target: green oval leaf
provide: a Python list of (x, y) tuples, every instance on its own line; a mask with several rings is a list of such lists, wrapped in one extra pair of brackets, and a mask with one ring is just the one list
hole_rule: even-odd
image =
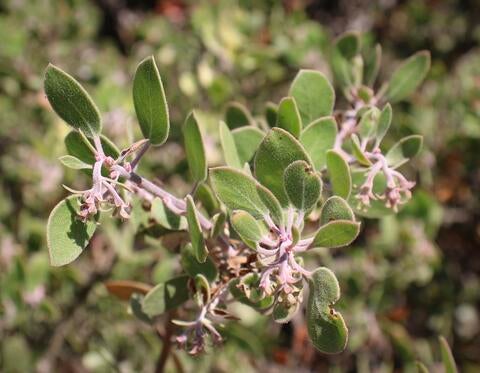
[(360, 223), (349, 220), (335, 220), (324, 225), (318, 230), (312, 243), (312, 247), (336, 248), (346, 246), (353, 242), (358, 235), (360, 230)]
[(78, 169), (76, 170), (83, 169), (92, 169), (92, 165), (88, 164), (73, 156), (69, 155), (66, 155), (59, 158), (60, 162), (65, 166), (72, 169)]
[(221, 121), (219, 126), (219, 130), (221, 146), (223, 151), (225, 162), (228, 166), (233, 167), (238, 169), (242, 169), (243, 165), (244, 164), (240, 162), (240, 158), (236, 146), (234, 138), (228, 127), (225, 122)]
[(245, 106), (237, 102), (232, 102), (227, 105), (225, 113), (225, 121), (229, 128), (233, 129), (244, 126), (253, 125), (254, 122), (252, 117), (248, 110), (245, 107)]
[(207, 164), (206, 157), (202, 135), (194, 112), (191, 112), (186, 119), (183, 129), (184, 140), (186, 156), (188, 162), (191, 175), (194, 182), (201, 182), (205, 180), (207, 176)]
[(161, 283), (154, 287), (145, 297), (142, 302), (142, 309), (144, 313), (150, 317), (154, 317), (162, 314), (167, 311), (177, 308), (189, 299), (188, 276), (180, 276), (169, 280), (164, 283)]
[[(92, 149), (93, 145), (93, 140), (89, 139), (90, 147), (86, 142), (86, 138), (81, 135), (78, 131), (72, 131), (67, 134), (64, 140), (65, 145), (68, 153), (73, 156), (88, 164), (92, 164), (95, 163), (95, 157)], [(100, 135), (102, 147), (106, 155), (111, 157), (115, 159), (120, 155), (120, 151), (117, 148), (106, 136)]]
[(213, 189), (219, 199), (231, 210), (243, 210), (248, 212), (258, 220), (268, 213), (268, 210), (257, 192), (257, 183), (255, 179), (238, 170), (228, 167), (218, 167), (210, 170), (210, 178)]
[(325, 117), (314, 121), (303, 130), (300, 136), (300, 141), (311, 158), (316, 170), (321, 171), (326, 163), (326, 152), (334, 147), (336, 137), (338, 131), (336, 122), (333, 117)]
[(254, 162), (255, 168), (255, 175), (259, 182), (269, 189), (277, 198), (283, 207), (288, 205), (288, 198), (284, 189), (283, 174), (286, 168), (293, 162), (297, 160), (303, 160), (311, 165), (311, 160), (303, 147), (291, 134), (284, 130), (279, 128), (273, 128), (266, 136), (260, 145), (257, 151)]
[(233, 137), (240, 162), (243, 166), (246, 163), (251, 161), (259, 145), (263, 139), (266, 134), (256, 127), (250, 126), (244, 126), (231, 131)]
[(267, 124), (271, 127), (275, 127), (277, 120), (277, 107), (274, 103), (270, 102), (268, 102), (265, 107), (265, 116)]
[(426, 76), (430, 66), (430, 53), (427, 51), (420, 51), (411, 56), (398, 67), (394, 72), (388, 84), (388, 87), (386, 93), (386, 99), (395, 102), (402, 100), (410, 95), (422, 82)]
[(198, 213), (192, 197), (188, 194), (186, 198), (187, 209), (186, 216), (190, 238), (196, 257), (199, 262), (204, 263), (208, 255), (208, 250), (206, 246), (198, 216)]
[(93, 137), (101, 132), (102, 127), (100, 114), (98, 109), (91, 98), (82, 86), (71, 76), (56, 66), (49, 64), (45, 72), (44, 87), (47, 98), (54, 111), (68, 124), (75, 129), (81, 131), (88, 137)]
[(315, 270), (309, 280), (310, 291), (308, 300), (306, 317), (308, 334), (314, 346), (319, 350), (325, 353), (339, 353), (345, 349), (348, 338), (348, 330), (343, 319), (342, 315), (332, 308), (340, 297), (340, 289), (338, 281), (332, 271), (324, 267)]
[(231, 222), (233, 227), (238, 234), (241, 238), (255, 243), (261, 240), (262, 236), (262, 231), (260, 226), (256, 219), (246, 211), (234, 211), (231, 217)]
[(381, 112), (378, 122), (377, 130), (376, 135), (376, 141), (377, 145), (380, 144), (386, 134), (387, 133), (391, 123), (392, 117), (392, 108), (390, 104), (389, 103), (384, 106), (384, 107)]
[(277, 115), (276, 120), (276, 126), (282, 128), (291, 133), (294, 137), (299, 138), (302, 127), (302, 122), (294, 97), (287, 97), (282, 99), (278, 107)]
[(63, 200), (57, 204), (50, 214), (47, 224), (47, 242), (49, 250), (50, 262), (52, 266), (60, 266), (68, 264), (75, 260), (87, 246), (95, 231), (97, 226), (97, 222), (89, 220), (85, 223), (79, 220), (78, 215), (80, 211), (80, 198), (76, 196), (72, 196)]
[(266, 207), (272, 219), (278, 226), (282, 226), (284, 223), (284, 215), (282, 207), (277, 199), (270, 190), (267, 189), (260, 184), (257, 183), (256, 187), (259, 197)]
[(284, 173), (284, 184), (286, 193), (292, 205), (297, 209), (303, 211), (308, 211), (316, 205), (321, 194), (322, 188), (322, 182), (320, 177), (306, 161), (295, 161), (287, 167)]
[(420, 135), (411, 135), (403, 138), (399, 141), (387, 152), (386, 157), (388, 163), (392, 168), (397, 168), (404, 164), (411, 158), (418, 154), (421, 149), (423, 142), (423, 137)]
[(320, 216), (320, 220), (321, 226), (335, 220), (349, 220), (354, 221), (355, 219), (354, 214), (351, 208), (348, 204), (343, 198), (336, 196), (332, 196), (326, 200), (321, 210)]
[(153, 56), (150, 56), (142, 61), (138, 66), (134, 77), (133, 86), (133, 99), (136, 113), (143, 136), (148, 139), (152, 145), (161, 145), (167, 140), (170, 124), (167, 103), (161, 78)]
[(335, 93), (333, 87), (325, 76), (321, 72), (310, 70), (300, 70), (292, 83), (289, 92), (289, 96), (292, 96), (296, 101), (304, 127), (318, 118), (331, 115), (335, 99)]
[(351, 191), (352, 184), (350, 170), (348, 164), (344, 158), (337, 152), (333, 150), (327, 151), (326, 161), (328, 172), (330, 176), (330, 180), (334, 194), (339, 196), (347, 200)]

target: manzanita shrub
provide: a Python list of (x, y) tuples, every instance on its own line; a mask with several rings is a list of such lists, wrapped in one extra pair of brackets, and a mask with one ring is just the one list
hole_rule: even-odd
[(360, 233), (360, 217), (378, 217), (395, 212), (409, 200), (414, 183), (400, 172), (399, 168), (419, 152), (422, 142), (421, 136), (413, 135), (401, 139), (389, 149), (383, 148), (382, 141), (390, 126), (393, 115), (390, 103), (404, 99), (418, 87), (429, 69), (430, 60), (428, 52), (419, 52), (408, 59), (394, 71), (389, 81), (375, 91), (374, 85), (381, 61), (381, 47), (362, 48), (360, 35), (349, 33), (337, 39), (331, 51), (331, 66), (336, 83), (346, 99), (345, 107), (334, 111), (335, 91), (326, 76), (314, 70), (301, 70), (292, 82), (287, 96), (276, 105), (268, 103), (264, 118), (253, 117), (243, 105), (234, 103), (227, 108), (225, 120), (219, 123), (219, 136), (226, 166), (208, 168), (201, 128), (195, 112), (188, 113), (182, 129), (186, 156), (194, 186), (192, 194), (178, 197), (137, 173), (137, 165), (152, 147), (160, 147), (168, 138), (170, 126), (167, 101), (159, 71), (152, 56), (139, 63), (133, 82), (133, 101), (143, 139), (120, 151), (102, 132), (101, 116), (92, 99), (75, 79), (57, 67), (49, 64), (45, 74), (45, 93), (54, 111), (73, 129), (64, 140), (69, 154), (60, 159), (65, 166), (91, 175), (91, 189), (76, 190), (66, 187), (72, 194), (54, 208), (48, 221), (47, 234), (51, 265), (64, 266), (76, 259), (87, 246), (98, 227), (100, 214), (109, 214), (124, 220), (129, 219), (132, 198), (145, 200), (153, 220), (167, 231), (188, 231), (189, 242), (182, 244), (178, 259), (183, 270), (174, 277), (153, 287), (128, 281), (111, 282), (106, 285), (112, 293), (129, 298), (132, 313), (145, 322), (154, 323), (166, 313), (180, 317), (171, 321), (178, 326), (176, 337), (177, 344), (193, 355), (201, 353), (208, 345), (222, 343), (221, 326), (229, 320), (238, 319), (227, 307), (231, 302), (241, 302), (264, 314), (269, 314), (277, 323), (287, 323), (305, 305), (309, 338), (316, 348), (325, 353), (339, 353), (345, 348), (348, 336), (347, 326), (341, 314), (334, 308), (341, 295), (336, 275), (328, 268), (307, 269), (301, 254), (316, 248), (336, 248), (350, 245)]

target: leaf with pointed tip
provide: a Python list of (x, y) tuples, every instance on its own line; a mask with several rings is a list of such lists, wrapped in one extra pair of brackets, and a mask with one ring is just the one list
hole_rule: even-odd
[(392, 119), (392, 109), (391, 104), (387, 103), (382, 110), (379, 118), (378, 123), (376, 134), (376, 139), (377, 145), (380, 144), (386, 134), (387, 133), (391, 123)]
[(278, 107), (277, 115), (276, 120), (276, 127), (280, 127), (289, 132), (295, 137), (299, 138), (302, 127), (302, 120), (295, 101), (294, 97), (287, 97), (282, 99)]
[(195, 192), (195, 199), (200, 202), (202, 206), (207, 212), (210, 216), (214, 214), (219, 208), (219, 203), (212, 190), (206, 183), (202, 183), (198, 185), (198, 186)]
[(173, 278), (163, 283), (158, 284), (151, 290), (148, 293), (143, 300), (142, 305), (142, 310), (150, 317), (154, 317), (162, 314), (167, 311), (177, 308), (189, 299), (188, 276), (178, 276), (180, 277)]
[(212, 217), (212, 226), (210, 234), (211, 239), (212, 238), (217, 238), (224, 230), (226, 219), (226, 214), (223, 212), (219, 212), (221, 213), (218, 213)]
[(153, 56), (150, 56), (142, 61), (138, 66), (134, 76), (133, 87), (133, 97), (134, 105), (139, 124), (144, 137), (149, 140), (152, 145), (161, 145), (166, 141), (169, 133), (170, 126), (168, 108), (163, 86), (161, 78)]
[(332, 49), (331, 60), (331, 65), (335, 78), (340, 86), (344, 88), (361, 82), (356, 79), (356, 73), (358, 74), (355, 64), (359, 62), (358, 55), (360, 51), (361, 41), (358, 33), (352, 32), (347, 32), (337, 38)]
[(246, 211), (234, 211), (231, 216), (231, 222), (233, 227), (242, 239), (249, 241), (257, 242), (261, 240), (262, 236), (262, 231), (260, 226), (256, 219)]
[(158, 224), (167, 229), (175, 231), (183, 230), (187, 230), (187, 222), (185, 217), (176, 214), (167, 208), (163, 202), (160, 198), (155, 198), (152, 203), (151, 208), (151, 213), (152, 217), (156, 220)]
[(227, 105), (225, 113), (225, 121), (230, 129), (234, 129), (239, 127), (251, 125), (253, 124), (253, 120), (248, 110), (241, 104), (237, 102), (232, 102)]
[(365, 52), (363, 56), (364, 62), (364, 70), (363, 75), (365, 84), (370, 87), (374, 84), (378, 74), (381, 62), (382, 54), (382, 49), (380, 45), (376, 43), (375, 47)]
[(59, 158), (59, 159), (62, 164), (68, 168), (73, 169), (79, 170), (80, 169), (92, 169), (92, 165), (88, 164), (73, 156), (69, 155), (66, 155)]
[(406, 163), (410, 159), (417, 155), (421, 149), (423, 141), (423, 137), (420, 135), (411, 135), (403, 138), (399, 141), (387, 152), (386, 157), (388, 163), (392, 168), (397, 168)]
[(238, 170), (228, 167), (218, 167), (210, 170), (210, 176), (212, 187), (220, 201), (221, 201), (231, 210), (243, 210), (248, 212), (257, 219), (261, 218), (269, 211), (258, 194), (257, 189), (258, 182), (253, 178)]
[(332, 86), (326, 77), (321, 72), (310, 70), (300, 70), (292, 83), (288, 95), (294, 97), (300, 113), (304, 127), (318, 118), (331, 115), (335, 99), (335, 93)]
[(47, 224), (47, 242), (49, 250), (50, 262), (52, 266), (60, 266), (68, 264), (75, 260), (82, 252), (86, 248), (96, 229), (97, 225), (96, 221), (89, 220), (85, 223), (79, 220), (80, 205), (81, 199), (76, 196), (71, 196), (58, 203), (51, 212)]
[(265, 111), (265, 116), (267, 123), (270, 127), (274, 127), (276, 125), (277, 119), (277, 107), (274, 103), (270, 102), (266, 104)]
[(336, 248), (346, 246), (353, 242), (358, 235), (360, 230), (360, 223), (349, 220), (334, 220), (320, 227), (315, 236), (312, 247)]
[(260, 145), (257, 151), (254, 162), (255, 168), (255, 175), (259, 182), (269, 189), (277, 198), (283, 207), (288, 205), (288, 198), (284, 189), (283, 174), (286, 168), (293, 162), (297, 160), (303, 160), (311, 165), (311, 160), (303, 147), (291, 134), (284, 130), (279, 128), (273, 128), (266, 136)]
[(330, 180), (334, 194), (339, 196), (347, 200), (351, 191), (352, 183), (350, 171), (348, 164), (342, 156), (337, 152), (333, 150), (327, 151), (326, 161), (328, 172), (330, 176)]
[(451, 350), (446, 339), (442, 336), (439, 337), (439, 338), (442, 360), (445, 371), (445, 373), (457, 373), (457, 369), (455, 361)]
[(368, 139), (374, 136), (376, 132), (377, 128), (378, 119), (380, 115), (379, 108), (373, 107), (364, 112), (361, 117), (360, 121), (357, 127), (359, 136), (362, 139)]
[(208, 250), (205, 244), (201, 226), (199, 222), (198, 213), (192, 197), (188, 194), (186, 198), (187, 209), (186, 218), (188, 225), (188, 230), (190, 235), (190, 239), (195, 252), (196, 257), (199, 262), (204, 263), (208, 255)]
[(234, 138), (228, 127), (225, 122), (221, 121), (219, 127), (219, 131), (221, 144), (224, 156), (225, 162), (228, 166), (233, 167), (238, 169), (242, 169), (243, 163), (240, 162), (240, 158), (237, 150)]
[(347, 220), (354, 221), (355, 219), (354, 214), (351, 208), (348, 204), (343, 198), (336, 196), (332, 196), (326, 200), (322, 207), (320, 215), (320, 224), (323, 225), (336, 220)]
[(209, 281), (214, 281), (217, 276), (217, 270), (215, 265), (211, 258), (207, 257), (206, 261), (202, 263), (199, 262), (196, 257), (195, 252), (191, 243), (187, 243), (183, 248), (181, 252), (181, 257), (180, 262), (182, 267), (189, 276), (193, 278), (197, 275), (200, 274), (204, 275)]
[(361, 148), (360, 140), (356, 134), (352, 134), (351, 136), (351, 140), (352, 152), (354, 156), (359, 163), (360, 164), (366, 166), (371, 166), (372, 164), (365, 154)]
[[(89, 145), (85, 142), (85, 138), (77, 131), (72, 131), (67, 134), (64, 141), (67, 151), (70, 155), (75, 157), (88, 164), (92, 164), (95, 163), (95, 157), (93, 152)], [(100, 135), (102, 147), (106, 155), (111, 157), (115, 159), (120, 155), (120, 151), (117, 148), (106, 136)], [(88, 140), (93, 147), (93, 142), (90, 138)]]
[(252, 126), (242, 126), (244, 127), (237, 128), (231, 131), (241, 165), (251, 161), (259, 145), (263, 139), (265, 135), (265, 133), (256, 127)]
[(104, 282), (104, 284), (108, 292), (113, 295), (122, 300), (129, 300), (134, 293), (145, 295), (152, 289), (151, 285), (140, 282), (127, 280), (112, 280)]
[(302, 132), (300, 136), (300, 141), (311, 158), (316, 170), (318, 171), (322, 170), (326, 163), (326, 152), (334, 147), (335, 141), (337, 134), (337, 125), (334, 117), (325, 117), (314, 121), (307, 126)]
[(292, 163), (286, 168), (283, 176), (285, 189), (287, 195), (291, 204), (297, 209), (305, 212), (308, 211), (315, 206), (321, 194), (322, 188), (322, 182), (320, 177), (307, 162), (299, 160)]
[(420, 85), (426, 76), (430, 67), (430, 53), (427, 51), (421, 51), (416, 53), (403, 62), (394, 72), (388, 84), (388, 87), (386, 93), (386, 99), (392, 102), (397, 102), (406, 98)]
[(257, 183), (256, 187), (259, 197), (266, 207), (272, 219), (278, 226), (282, 226), (284, 223), (284, 215), (282, 207), (277, 199), (270, 190)]
[(91, 98), (82, 86), (71, 76), (56, 66), (49, 64), (45, 72), (44, 87), (47, 98), (54, 111), (68, 124), (75, 129), (81, 131), (88, 137), (93, 137), (100, 134), (102, 127), (100, 114), (98, 109)]
[(194, 112), (191, 112), (186, 119), (183, 129), (184, 140), (186, 156), (192, 178), (194, 182), (203, 182), (207, 177), (207, 163), (203, 140), (201, 132)]
[(307, 311), (306, 315), (308, 335), (315, 347), (322, 352), (327, 353), (339, 353), (345, 349), (348, 338), (348, 330), (341, 314), (332, 308), (340, 297), (340, 289), (338, 281), (332, 271), (324, 267), (320, 267), (313, 272), (309, 282), (310, 291), (307, 306)]

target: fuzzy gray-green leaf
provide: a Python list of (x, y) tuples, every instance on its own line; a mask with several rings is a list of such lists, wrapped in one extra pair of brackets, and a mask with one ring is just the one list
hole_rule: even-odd
[(198, 213), (192, 197), (188, 194), (186, 200), (187, 208), (186, 217), (188, 225), (188, 229), (190, 236), (190, 238), (197, 260), (202, 263), (205, 262), (208, 255), (208, 251), (206, 246), (198, 216)]
[(286, 193), (292, 205), (297, 209), (305, 212), (308, 211), (315, 206), (321, 194), (322, 188), (322, 182), (320, 177), (307, 162), (299, 160), (292, 163), (287, 167), (284, 173), (284, 184)]
[(183, 129), (184, 140), (186, 156), (188, 162), (191, 175), (194, 182), (203, 182), (207, 177), (207, 163), (203, 140), (201, 132), (194, 112), (191, 112), (186, 119)]
[(148, 139), (152, 145), (160, 145), (164, 143), (168, 136), (170, 126), (168, 108), (163, 86), (160, 75), (153, 56), (149, 56), (138, 65), (134, 78), (133, 85), (133, 99), (136, 113), (143, 136)]
[(282, 128), (291, 133), (294, 137), (299, 138), (302, 127), (302, 120), (295, 101), (294, 97), (287, 97), (282, 99), (278, 107), (276, 122), (276, 126)]
[(455, 361), (451, 350), (446, 339), (442, 336), (439, 337), (439, 338), (442, 360), (445, 371), (445, 373), (457, 373), (457, 369)]
[(246, 211), (234, 211), (231, 216), (231, 222), (233, 227), (240, 237), (248, 241), (257, 242), (262, 238), (262, 231), (260, 226), (256, 219)]
[(225, 122), (221, 121), (219, 126), (219, 130), (221, 145), (223, 151), (225, 162), (228, 166), (233, 167), (238, 169), (242, 169), (243, 163), (240, 162), (240, 158), (238, 153), (233, 135), (228, 127)]
[(326, 165), (326, 152), (334, 147), (336, 135), (337, 135), (337, 125), (333, 117), (325, 117), (314, 121), (303, 130), (300, 136), (300, 141), (311, 158), (316, 170), (319, 171)]
[(68, 264), (77, 258), (87, 246), (95, 231), (97, 226), (96, 222), (91, 220), (84, 222), (80, 221), (78, 214), (80, 210), (80, 198), (75, 196), (71, 196), (59, 202), (51, 212), (47, 224), (47, 241), (49, 252), (51, 266), (60, 266)]
[(303, 147), (291, 134), (284, 130), (279, 128), (274, 128), (269, 132), (260, 145), (255, 157), (254, 163), (255, 169), (255, 175), (259, 182), (272, 192), (277, 198), (283, 207), (288, 205), (288, 198), (284, 189), (283, 174), (286, 168), (293, 162), (297, 160), (304, 160), (311, 166), (311, 160)]
[(416, 53), (401, 64), (394, 72), (388, 84), (386, 95), (387, 100), (393, 102), (397, 102), (409, 96), (423, 81), (430, 67), (430, 53), (427, 51), (421, 51)]
[(62, 164), (68, 168), (79, 170), (80, 169), (92, 169), (92, 165), (88, 164), (73, 156), (69, 155), (66, 155), (59, 158), (59, 159)]
[(352, 184), (350, 170), (348, 164), (342, 156), (337, 152), (333, 150), (327, 151), (326, 162), (328, 171), (334, 194), (339, 196), (347, 200), (351, 191)]
[(320, 215), (320, 224), (323, 225), (335, 220), (347, 220), (354, 221), (355, 219), (354, 214), (351, 208), (348, 204), (343, 198), (336, 196), (332, 196), (326, 200), (322, 207)]
[(335, 93), (332, 86), (326, 77), (321, 72), (310, 70), (300, 70), (292, 83), (289, 92), (289, 96), (292, 96), (296, 102), (302, 119), (302, 123), (304, 127), (313, 121), (321, 117), (331, 115), (335, 99)]
[(349, 220), (336, 220), (328, 223), (320, 227), (320, 228), (316, 233), (312, 246), (315, 247), (319, 247), (334, 248), (346, 246), (353, 242), (358, 235), (360, 230), (360, 223)]
[(71, 76), (56, 66), (49, 64), (45, 72), (44, 87), (47, 98), (50, 104), (54, 110), (64, 121), (75, 129), (83, 132), (86, 136), (91, 137), (100, 134), (102, 126), (100, 114), (96, 106), (91, 98), (82, 86)]
[(239, 159), (242, 165), (246, 163), (251, 161), (259, 145), (263, 139), (266, 134), (256, 127), (252, 126), (244, 126), (231, 131), (235, 144)]
[(339, 353), (345, 349), (348, 338), (348, 330), (341, 314), (333, 309), (333, 304), (337, 302), (340, 296), (340, 289), (338, 281), (332, 271), (326, 268), (322, 267), (314, 271), (309, 281), (310, 290), (308, 299), (306, 316), (307, 322), (307, 328), (309, 337), (316, 348), (325, 353)]
[(418, 154), (421, 149), (423, 142), (423, 137), (419, 135), (411, 135), (401, 139), (387, 152), (386, 157), (387, 161), (389, 165), (395, 168), (399, 167), (405, 163), (411, 158)]
[(262, 218), (269, 211), (258, 194), (257, 189), (258, 182), (250, 176), (241, 171), (228, 167), (218, 167), (210, 170), (210, 178), (212, 187), (218, 198), (231, 210), (243, 210), (248, 212), (257, 219)]

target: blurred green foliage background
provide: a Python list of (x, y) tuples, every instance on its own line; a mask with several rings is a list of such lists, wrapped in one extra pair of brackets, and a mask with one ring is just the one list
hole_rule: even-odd
[(437, 335), (446, 335), (462, 372), (480, 371), (480, 23), (480, 2), (469, 0), (309, 1), (305, 0), (129, 1), (91, 0), (3, 0), (0, 5), (0, 368), (3, 372), (53, 371), (132, 372), (153, 370), (161, 345), (154, 331), (132, 318), (125, 304), (109, 295), (101, 282), (107, 279), (133, 279), (155, 284), (179, 268), (178, 257), (169, 248), (168, 239), (157, 240), (141, 205), (135, 205), (131, 222), (122, 225), (106, 220), (87, 252), (71, 266), (50, 268), (44, 232), (49, 211), (67, 192), (60, 187), (61, 183), (80, 189), (88, 180), (62, 167), (57, 158), (65, 153), (66, 126), (51, 112), (42, 90), (43, 71), (50, 61), (72, 74), (87, 87), (103, 114), (105, 132), (122, 147), (141, 137), (134, 118), (130, 81), (137, 63), (147, 55), (155, 55), (163, 78), (171, 112), (172, 136), (167, 144), (151, 152), (142, 164), (143, 172), (157, 178), (178, 195), (189, 192), (188, 175), (179, 129), (188, 111), (197, 109), (207, 140), (210, 165), (221, 164), (216, 128), (227, 103), (235, 99), (247, 105), (255, 115), (262, 115), (267, 101), (279, 101), (299, 68), (314, 68), (330, 75), (326, 63), (333, 38), (348, 29), (366, 32), (366, 42), (383, 44), (384, 59), (380, 80), (388, 76), (398, 61), (423, 48), (432, 52), (432, 68), (424, 85), (409, 101), (395, 106), (391, 141), (404, 134), (421, 133), (426, 146), (407, 171), (417, 184), (412, 202), (397, 216), (365, 221), (362, 236), (349, 248), (311, 254), (336, 272), (344, 292), (339, 307), (351, 330), (347, 351), (335, 357), (317, 354), (307, 341), (305, 326), (301, 318), (281, 327), (243, 306), (235, 310), (243, 321), (226, 326), (227, 343), (213, 353), (193, 359), (178, 351), (167, 367), (170, 371), (261, 372), (297, 371), (366, 372), (416, 371), (416, 359), (432, 367), (439, 358)]

